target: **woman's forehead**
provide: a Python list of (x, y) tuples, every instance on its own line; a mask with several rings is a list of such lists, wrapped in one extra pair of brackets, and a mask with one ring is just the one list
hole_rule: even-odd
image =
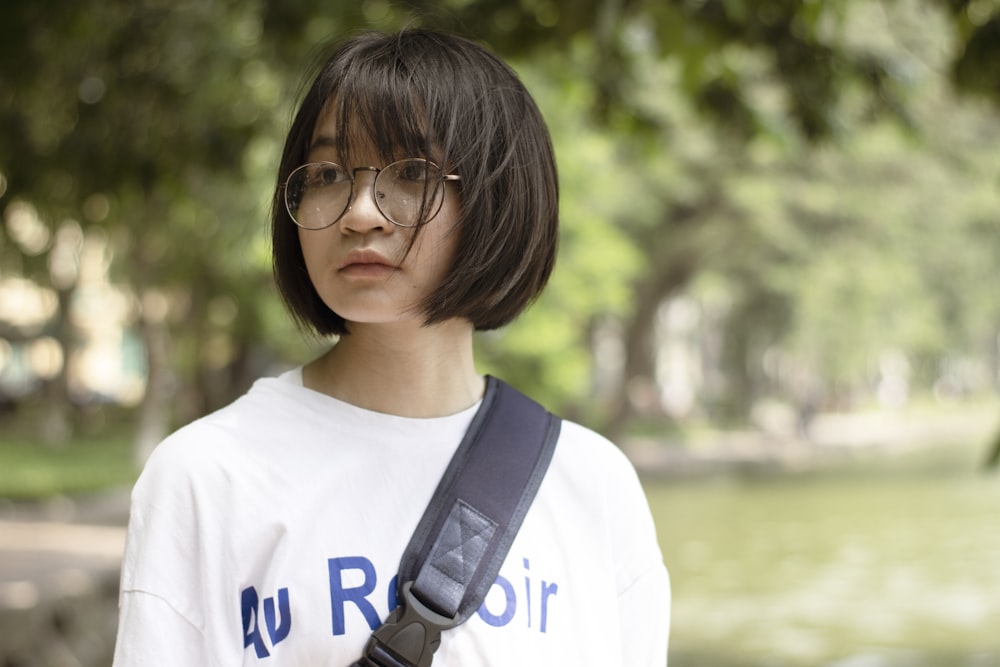
[(307, 151), (331, 151), (341, 160), (350, 160), (379, 158), (389, 160), (407, 157), (433, 157), (427, 147), (428, 139), (424, 132), (416, 132), (416, 126), (425, 124), (417, 119), (390, 121), (383, 115), (383, 122), (373, 118), (362, 119), (361, 111), (351, 106), (345, 107), (335, 99), (329, 101), (322, 107), (315, 123)]

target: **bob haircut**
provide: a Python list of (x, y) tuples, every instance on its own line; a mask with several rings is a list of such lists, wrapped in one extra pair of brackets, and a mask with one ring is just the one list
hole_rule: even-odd
[(292, 171), (306, 161), (316, 122), (326, 108), (334, 113), (340, 159), (350, 165), (351, 142), (368, 141), (387, 163), (401, 157), (423, 157), (441, 164), (447, 173), (459, 173), (459, 216), (453, 232), (459, 234), (455, 261), (440, 285), (418, 307), (427, 326), (457, 317), (469, 320), (477, 331), (502, 327), (520, 314), (545, 286), (555, 262), (558, 234), (558, 187), (555, 161), (549, 134), (538, 107), (513, 70), (496, 56), (466, 38), (411, 28), (394, 34), (366, 33), (345, 41), (323, 65), (301, 102), (284, 144), (271, 211), (273, 266), (279, 292), (298, 325), (322, 335), (347, 335), (347, 322), (324, 304), (308, 277), (297, 228), (284, 206), (283, 185)]

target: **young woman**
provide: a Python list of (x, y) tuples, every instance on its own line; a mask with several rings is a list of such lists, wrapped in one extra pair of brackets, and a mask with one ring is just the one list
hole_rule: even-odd
[[(398, 603), (395, 576), (402, 552), (483, 397), (485, 379), (474, 369), (473, 332), (501, 327), (517, 316), (542, 289), (553, 267), (557, 238), (557, 178), (548, 131), (532, 99), (511, 69), (479, 45), (453, 36), (410, 29), (393, 35), (367, 34), (348, 40), (325, 63), (302, 102), (284, 145), (272, 213), (275, 276), (281, 295), (298, 322), (320, 334), (338, 336), (330, 351), (300, 368), (260, 381), (235, 403), (180, 430), (156, 448), (134, 490), (122, 584), (115, 667), (260, 665), (346, 667), (358, 659), (370, 634)], [(553, 459), (486, 601), (467, 622), (443, 633), (435, 667), (562, 665), (661, 667), (665, 664), (671, 593), (648, 507), (632, 467), (613, 444), (579, 425), (563, 422)]]

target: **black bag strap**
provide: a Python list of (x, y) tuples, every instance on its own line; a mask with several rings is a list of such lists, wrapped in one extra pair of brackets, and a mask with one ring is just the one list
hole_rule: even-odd
[(361, 659), (351, 667), (428, 667), (440, 642), (440, 632), (463, 623), (480, 607), (496, 577), (549, 465), (562, 422), (531, 399), (496, 378), (488, 376), (484, 399), (444, 474), (401, 559), (398, 580), (399, 605), (369, 639)]

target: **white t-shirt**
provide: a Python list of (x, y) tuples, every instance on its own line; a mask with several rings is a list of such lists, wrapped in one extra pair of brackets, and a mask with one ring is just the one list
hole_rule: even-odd
[[(200, 666), (346, 667), (359, 658), (370, 632), (395, 606), (395, 575), (402, 552), (478, 406), (445, 418), (405, 418), (365, 410), (303, 387), (300, 368), (276, 378), (261, 379), (235, 403), (179, 430), (156, 448), (134, 489), (121, 584), (121, 612), (114, 667)], [(465, 624), (444, 632), (434, 667), (564, 665), (604, 667), (661, 667), (665, 665), (670, 606), (669, 584), (648, 506), (633, 469), (619, 449), (594, 432), (565, 420), (552, 462), (495, 583), (481, 608)]]

